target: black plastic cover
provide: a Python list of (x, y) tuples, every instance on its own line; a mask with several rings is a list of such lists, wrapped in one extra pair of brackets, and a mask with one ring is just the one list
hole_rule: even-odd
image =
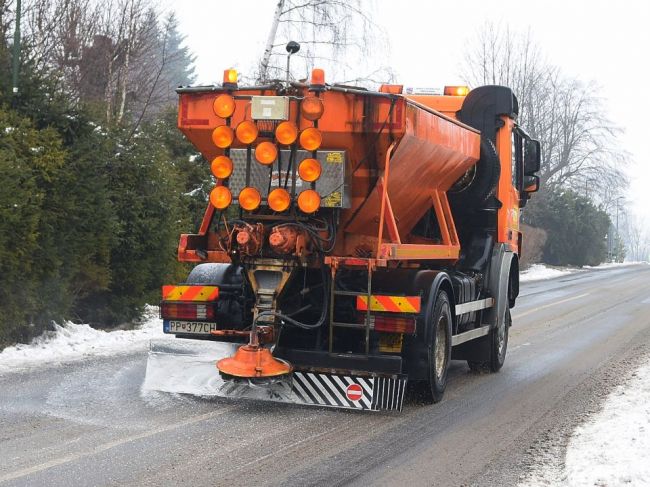
[(504, 86), (492, 85), (478, 87), (471, 90), (465, 99), (461, 109), (457, 112), (457, 116), (460, 121), (478, 130), (496, 144), (496, 132), (500, 123), (499, 116), (506, 115), (514, 119), (518, 116), (518, 102), (516, 97), (510, 88)]

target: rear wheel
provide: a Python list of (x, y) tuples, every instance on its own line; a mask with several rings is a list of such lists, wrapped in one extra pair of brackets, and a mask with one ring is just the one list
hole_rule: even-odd
[(512, 323), (511, 318), (510, 309), (506, 307), (505, 316), (499, 325), (491, 330), (487, 338), (486, 346), (490, 347), (489, 354), (489, 360), (484, 362), (468, 361), (469, 368), (473, 371), (483, 371), (498, 372), (504, 364), (507, 351), (509, 329)]
[(451, 308), (448, 296), (445, 291), (440, 291), (437, 296), (431, 319), (430, 327), (431, 331), (428, 346), (428, 384), (427, 391), (432, 402), (437, 403), (442, 399), (447, 383), (448, 371), (451, 354), (451, 343), (452, 323)]

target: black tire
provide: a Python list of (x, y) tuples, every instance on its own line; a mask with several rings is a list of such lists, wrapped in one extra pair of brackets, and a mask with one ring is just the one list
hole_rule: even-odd
[(452, 186), (448, 192), (450, 203), (456, 207), (462, 207), (471, 209), (475, 209), (484, 205), (490, 197), (494, 195), (500, 174), (500, 161), (495, 146), (489, 138), (482, 136), (480, 147), (480, 160)]
[[(202, 263), (194, 267), (186, 279), (186, 284), (214, 285), (220, 287), (220, 296), (216, 304), (216, 321), (226, 323), (234, 329), (240, 329), (252, 320), (251, 307), (242, 301), (246, 296), (243, 286), (242, 268), (233, 264), (215, 263)], [(213, 340), (220, 340), (214, 336)]]
[(452, 319), (450, 302), (446, 291), (439, 291), (434, 306), (429, 325), (430, 330), (427, 348), (428, 355), (427, 388), (428, 398), (431, 402), (436, 403), (442, 399), (447, 383), (449, 365), (451, 356)]
[(499, 327), (492, 329), (487, 337), (486, 346), (489, 346), (489, 360), (485, 362), (467, 361), (470, 370), (477, 372), (498, 372), (502, 367), (505, 361), (507, 350), (509, 330), (512, 322), (509, 308), (507, 308), (503, 324)]
[(241, 268), (231, 264), (217, 263), (202, 263), (194, 267), (186, 279), (187, 284), (222, 285), (241, 285), (242, 281), (242, 273)]

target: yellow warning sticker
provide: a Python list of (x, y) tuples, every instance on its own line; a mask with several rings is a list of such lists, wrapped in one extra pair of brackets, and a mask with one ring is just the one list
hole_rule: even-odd
[(339, 191), (334, 191), (322, 199), (322, 207), (337, 207), (341, 206), (342, 198), (342, 193)]
[(343, 153), (341, 152), (328, 152), (326, 156), (326, 162), (329, 163), (343, 163)]

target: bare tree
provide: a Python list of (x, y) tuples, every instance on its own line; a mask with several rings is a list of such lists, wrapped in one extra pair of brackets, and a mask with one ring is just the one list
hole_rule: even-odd
[[(143, 120), (174, 102), (172, 86), (191, 81), (193, 56), (181, 45), (183, 38), (177, 31), (177, 22), (172, 14), (162, 21), (154, 1), (147, 0), (25, 0), (25, 42), (30, 63), (51, 80), (58, 83), (57, 88), (73, 100), (96, 106), (103, 115), (107, 123), (130, 124), (133, 134)], [(0, 23), (4, 25), (11, 13), (9, 0), (0, 0)]]
[(284, 47), (289, 40), (295, 40), (301, 44), (301, 48), (292, 67), (293, 72), (300, 73), (299, 77), (308, 78), (310, 69), (316, 66), (326, 68), (329, 77), (344, 83), (355, 83), (378, 84), (393, 80), (393, 72), (385, 66), (375, 63), (367, 54), (371, 45), (374, 52), (385, 54), (389, 50), (384, 33), (372, 20), (369, 14), (368, 3), (360, 0), (278, 0), (276, 5), (267, 40), (255, 77), (257, 81), (266, 81), (285, 77), (285, 68), (284, 59), (286, 55)]
[(647, 225), (643, 225), (642, 220), (634, 216), (626, 215), (623, 227), (623, 238), (626, 244), (628, 257), (633, 261), (650, 261), (650, 233), (648, 230)]
[(603, 190), (615, 188), (619, 191), (628, 183), (623, 169), (627, 155), (616, 146), (616, 137), (621, 131), (607, 116), (597, 86), (591, 82), (587, 83), (566, 76), (556, 67), (546, 61), (529, 33), (514, 33), (506, 26), (491, 23), (478, 33), (475, 41), (467, 51), (464, 73), (465, 78), (471, 85), (498, 84), (511, 87), (517, 96), (520, 104), (519, 122), (534, 137), (539, 139), (542, 145), (543, 159), (540, 174), (543, 185), (550, 189), (562, 187), (582, 188), (586, 185), (597, 190), (593, 192), (593, 196), (602, 194)]
[(266, 80), (268, 76), (271, 58), (273, 51), (275, 41), (280, 20), (283, 14), (285, 0), (278, 0), (274, 13), (274, 14), (266, 44), (265, 49), (260, 62), (259, 73), (259, 80)]
[(15, 19), (15, 15), (12, 9), (12, 4), (11, 0), (0, 0), (0, 49), (3, 49), (8, 46), (9, 42), (9, 36), (12, 31), (12, 25)]
[(106, 47), (108, 51), (107, 60), (108, 65), (106, 71), (107, 76), (104, 94), (104, 100), (106, 107), (106, 121), (111, 122), (121, 123), (124, 117), (127, 103), (127, 97), (130, 90), (131, 73), (132, 63), (142, 54), (142, 46), (146, 44), (146, 31), (143, 27), (149, 10), (147, 0), (116, 0), (115, 4), (110, 2), (103, 11), (100, 33), (111, 41)]

